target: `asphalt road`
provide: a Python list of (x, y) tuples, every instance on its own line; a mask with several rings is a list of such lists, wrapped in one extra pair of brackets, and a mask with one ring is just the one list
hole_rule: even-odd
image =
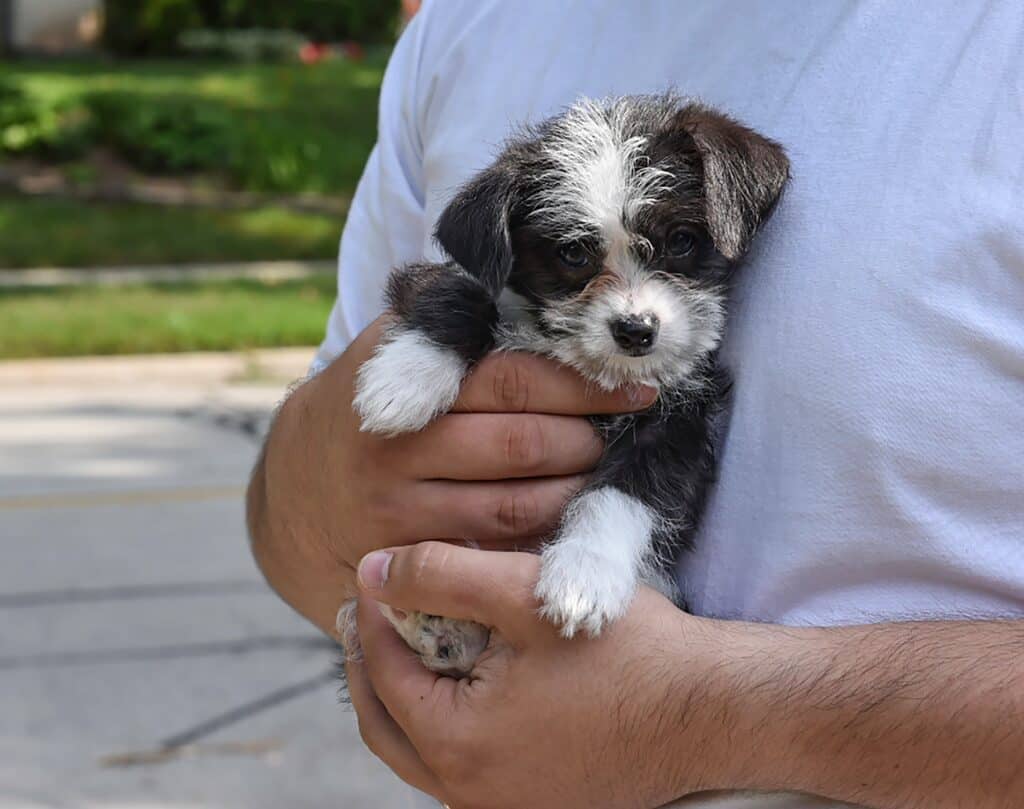
[(150, 809), (345, 807), (376, 809), (407, 807), (404, 788), (361, 746), (352, 714), (337, 704), (330, 645), (268, 590), (251, 561), (245, 539), (242, 498), (245, 482), (270, 411), (282, 394), (284, 378), (300, 373), (309, 354), (287, 351), (261, 363), (219, 358), (5, 364), (0, 374), (0, 809), (55, 807)]

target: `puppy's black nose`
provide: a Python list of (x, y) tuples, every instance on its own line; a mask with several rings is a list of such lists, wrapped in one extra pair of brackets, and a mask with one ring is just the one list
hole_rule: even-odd
[(632, 316), (615, 320), (611, 322), (610, 326), (613, 338), (618, 346), (633, 355), (638, 356), (648, 353), (653, 347), (656, 340), (659, 324), (658, 318), (652, 314), (640, 316)]

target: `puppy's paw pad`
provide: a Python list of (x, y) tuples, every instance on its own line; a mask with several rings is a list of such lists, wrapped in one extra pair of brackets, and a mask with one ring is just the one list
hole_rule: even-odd
[(608, 560), (575, 545), (562, 546), (556, 543), (544, 551), (541, 574), (534, 593), (542, 603), (540, 612), (543, 617), (560, 627), (562, 636), (571, 638), (581, 631), (592, 637), (599, 635), (605, 626), (622, 616), (628, 608), (636, 589), (635, 577), (610, 564)]
[(361, 420), (361, 430), (384, 435), (394, 435), (417, 431), (450, 408), (458, 395), (467, 364), (454, 351), (438, 346), (417, 331), (405, 331), (378, 347), (373, 356), (362, 365), (358, 372), (353, 407)]
[(419, 612), (398, 612), (388, 608), (383, 611), (409, 647), (418, 654), (425, 667), (434, 672), (460, 677), (470, 674), (477, 659), (487, 646), (490, 638), (490, 631), (481, 624), (442, 617)]

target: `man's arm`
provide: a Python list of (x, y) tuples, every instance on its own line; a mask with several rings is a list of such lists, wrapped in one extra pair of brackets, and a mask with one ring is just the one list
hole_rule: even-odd
[(507, 352), (484, 359), (465, 382), (454, 410), (417, 433), (388, 439), (362, 432), (351, 406), (356, 371), (378, 344), (383, 326), (379, 320), (361, 334), (336, 361), (296, 390), (279, 411), (252, 476), (247, 497), (247, 514), (253, 553), (267, 580), (288, 603), (323, 630), (332, 634), (338, 606), (356, 594), (354, 571), (360, 557), (374, 549), (428, 539), (473, 540), (490, 549), (524, 547), (556, 526), (567, 499), (578, 489), (601, 455), (602, 444), (583, 414), (627, 412), (649, 406), (657, 392), (647, 388), (608, 392), (592, 388), (577, 374), (541, 357)]
[(723, 660), (720, 701), (737, 738), (748, 738), (746, 785), (757, 788), (799, 790), (882, 809), (1009, 808), (1024, 806), (1024, 622), (897, 623), (822, 629), (793, 629), (744, 624), (721, 627), (730, 646)]
[[(1007, 622), (901, 623), (835, 628), (792, 628), (704, 619), (685, 615), (652, 591), (642, 590), (630, 612), (597, 639), (565, 640), (537, 618), (532, 590), (538, 560), (525, 554), (497, 554), (428, 544), (392, 551), (386, 568), (374, 554), (361, 565), (360, 635), (366, 663), (350, 665), (349, 677), (364, 739), (397, 773), (458, 809), (498, 807), (653, 807), (692, 792), (716, 789), (804, 792), (881, 809), (1016, 809), (1024, 804), (1024, 624)], [(458, 682), (425, 672), (373, 607), (372, 598), (405, 609), (417, 608), (496, 626), (495, 641), (469, 681)]]

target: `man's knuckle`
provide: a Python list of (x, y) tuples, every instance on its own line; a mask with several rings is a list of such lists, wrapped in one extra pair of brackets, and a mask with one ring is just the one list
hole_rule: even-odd
[(432, 571), (436, 571), (437, 567), (443, 565), (443, 552), (448, 546), (443, 543), (434, 541), (428, 541), (415, 544), (408, 549), (408, 585), (417, 588), (432, 579)]
[(540, 511), (538, 501), (532, 493), (526, 492), (511, 492), (498, 499), (495, 518), (501, 534), (509, 537), (530, 536), (538, 526)]
[(503, 355), (496, 360), (493, 377), (493, 389), (494, 399), (501, 409), (514, 412), (524, 412), (528, 409), (530, 397), (531, 383), (530, 375), (521, 362), (517, 362), (515, 357), (510, 355)]
[(547, 439), (539, 419), (534, 417), (519, 417), (509, 423), (505, 435), (505, 451), (507, 463), (515, 470), (527, 472), (533, 471), (541, 466), (547, 455)]

